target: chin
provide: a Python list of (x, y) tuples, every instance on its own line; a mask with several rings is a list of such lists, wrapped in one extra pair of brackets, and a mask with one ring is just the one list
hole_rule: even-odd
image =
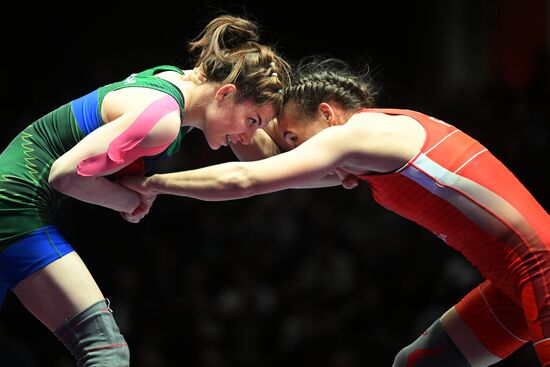
[(210, 149), (214, 150), (218, 150), (219, 149), (221, 145), (220, 144), (216, 144), (207, 139), (207, 144), (209, 145)]

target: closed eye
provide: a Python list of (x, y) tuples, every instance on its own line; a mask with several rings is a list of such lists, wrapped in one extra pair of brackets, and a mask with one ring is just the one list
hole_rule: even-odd
[(286, 130), (283, 134), (283, 137), (288, 144), (293, 147), (296, 147), (297, 145), (297, 135), (291, 132), (287, 131)]

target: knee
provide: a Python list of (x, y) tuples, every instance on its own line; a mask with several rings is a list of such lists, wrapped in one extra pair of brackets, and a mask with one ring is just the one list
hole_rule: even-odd
[(93, 305), (81, 313), (69, 320), (59, 329), (55, 333), (59, 340), (66, 346), (77, 361), (78, 366), (90, 366), (128, 367), (130, 363), (130, 355), (128, 346), (125, 339), (121, 333), (115, 320), (107, 304), (103, 300)]

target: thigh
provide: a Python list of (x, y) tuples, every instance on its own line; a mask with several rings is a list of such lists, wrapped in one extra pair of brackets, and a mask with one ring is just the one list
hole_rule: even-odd
[(473, 290), (443, 316), (442, 321), (444, 328), (454, 342), (470, 362), (481, 361), (495, 363), (509, 355), (529, 341), (529, 336), (525, 319), (521, 308), (500, 291), (489, 281), (486, 281)]
[(84, 263), (77, 253), (73, 251), (36, 271), (21, 281), (14, 287), (13, 291), (25, 307), (36, 317), (52, 331), (54, 331), (61, 326), (64, 320), (68, 319), (104, 298), (98, 286)]

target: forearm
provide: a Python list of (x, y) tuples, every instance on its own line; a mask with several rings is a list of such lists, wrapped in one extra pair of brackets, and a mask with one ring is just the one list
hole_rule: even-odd
[(161, 174), (157, 174), (145, 179), (142, 184), (144, 189), (151, 193), (184, 196), (207, 201), (217, 201), (239, 199), (283, 189), (320, 188), (340, 185), (340, 179), (335, 173), (315, 180), (309, 180), (298, 185), (287, 185), (280, 181), (267, 182), (256, 179), (253, 174), (254, 170), (246, 163), (234, 162), (229, 162), (208, 167), (187, 171)]
[(216, 201), (238, 199), (293, 188), (318, 187), (333, 186), (339, 184), (338, 175), (330, 174), (336, 170), (343, 160), (343, 155), (325, 139), (315, 144), (305, 143), (291, 151), (261, 160), (249, 162), (230, 162), (188, 171), (160, 174), (147, 178), (127, 177), (121, 181), (124, 185), (138, 192), (146, 194), (168, 194), (189, 197), (209, 201)]
[(66, 177), (62, 180), (51, 182), (53, 188), (69, 196), (81, 201), (97, 205), (121, 212), (131, 213), (139, 206), (140, 202), (139, 194), (123, 186), (109, 180), (102, 176), (94, 177), (83, 177), (75, 175), (70, 177)]
[(192, 170), (172, 173), (158, 174), (152, 176), (145, 179), (142, 184), (147, 191), (158, 194), (168, 194), (180, 196), (184, 196), (207, 201), (218, 201), (245, 198), (256, 194), (255, 189), (247, 169), (238, 162), (230, 162), (213, 166)]

